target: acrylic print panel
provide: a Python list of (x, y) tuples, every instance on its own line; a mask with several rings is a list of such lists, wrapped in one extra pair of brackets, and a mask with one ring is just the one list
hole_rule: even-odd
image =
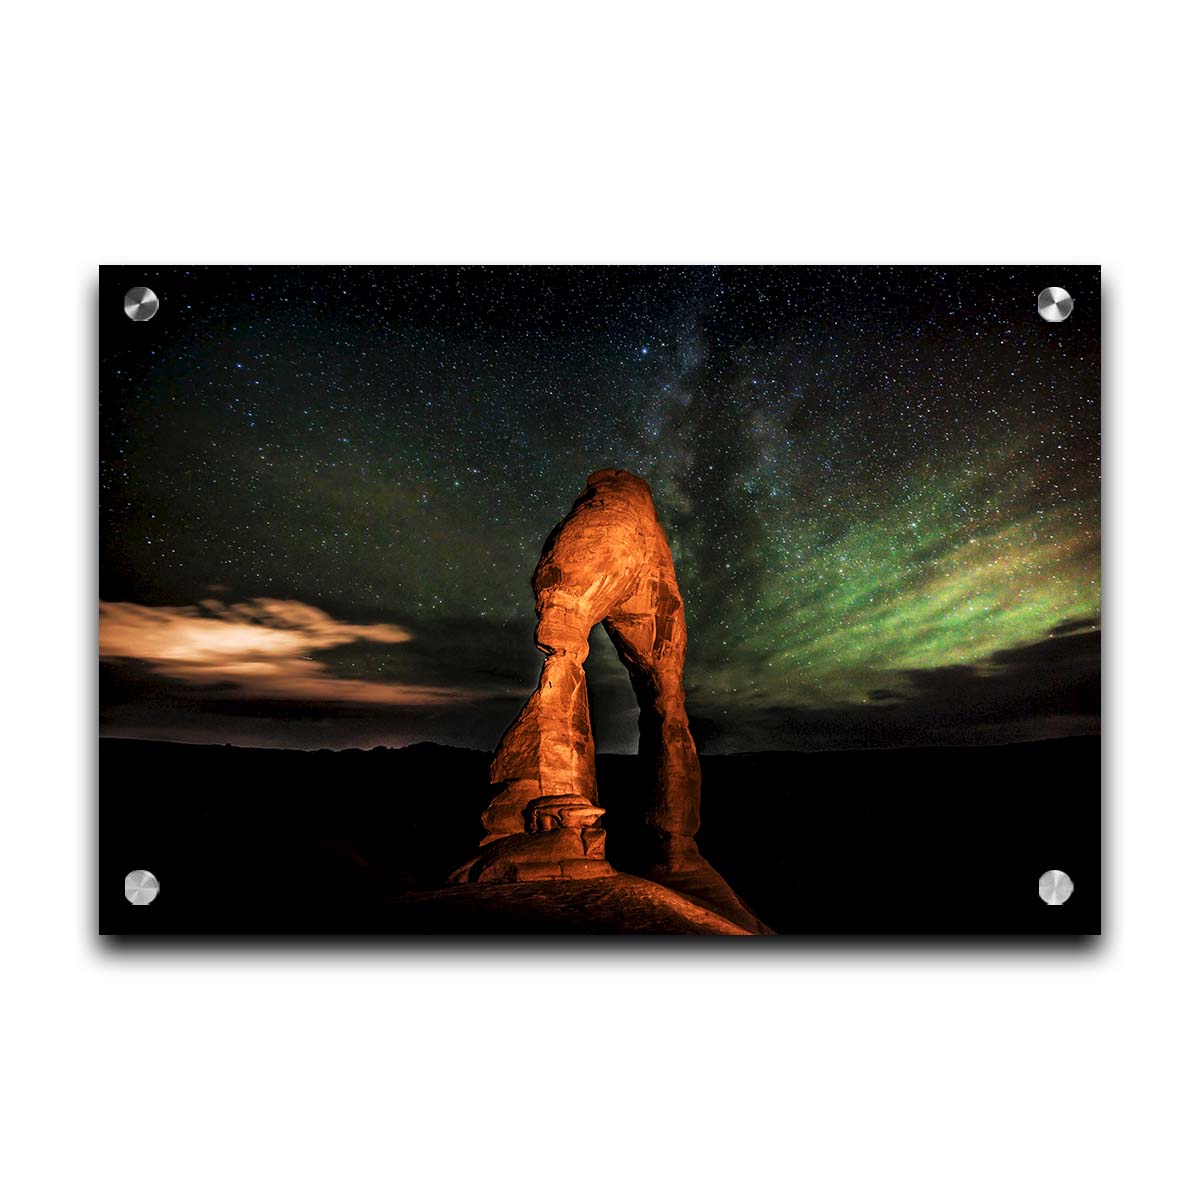
[(1099, 932), (1100, 278), (1098, 267), (1040, 268), (101, 268), (100, 277), (101, 930), (112, 933), (295, 933), (1049, 934)]

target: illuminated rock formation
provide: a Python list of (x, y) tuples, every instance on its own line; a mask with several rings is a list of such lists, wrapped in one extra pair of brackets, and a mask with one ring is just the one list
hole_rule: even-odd
[(685, 711), (682, 678), (687, 639), (683, 608), (669, 548), (646, 482), (629, 472), (609, 468), (592, 473), (568, 516), (549, 535), (533, 579), (538, 621), (535, 640), (545, 658), (538, 687), (502, 739), (490, 769), (495, 794), (482, 819), (486, 832), (479, 855), (452, 876), (458, 882), (503, 882), (609, 874), (596, 791), (594, 747), (583, 666), (593, 625), (602, 622), (631, 678), (640, 708), (640, 755), (650, 761), (653, 791), (645, 816), (653, 847), (650, 855), (659, 873), (705, 867), (693, 839), (699, 824), (700, 770)]

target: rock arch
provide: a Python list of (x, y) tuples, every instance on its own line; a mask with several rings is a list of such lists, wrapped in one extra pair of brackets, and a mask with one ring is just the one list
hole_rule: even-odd
[(612, 874), (605, 853), (596, 788), (594, 745), (584, 671), (590, 631), (598, 623), (604, 626), (630, 676), (639, 705), (639, 756), (648, 761), (654, 782), (644, 817), (657, 866), (678, 872), (702, 864), (694, 839), (699, 824), (700, 768), (685, 709), (683, 670), (688, 638), (684, 610), (667, 541), (646, 482), (630, 472), (609, 468), (593, 472), (567, 517), (549, 535), (533, 578), (537, 619), (535, 641), (545, 657), (538, 686), (501, 739), (490, 768), (493, 796), (483, 815), (484, 834), (479, 855), (452, 876), (456, 882), (496, 882)]

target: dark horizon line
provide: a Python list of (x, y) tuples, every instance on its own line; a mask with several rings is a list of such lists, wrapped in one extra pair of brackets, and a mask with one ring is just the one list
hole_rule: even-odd
[[(1098, 732), (992, 742), (968, 743), (918, 743), (899, 745), (839, 746), (822, 749), (778, 749), (734, 751), (726, 753), (698, 752), (701, 758), (726, 758), (783, 754), (821, 754), (895, 752), (918, 750), (977, 750), (1090, 740), (1099, 741), (1102, 734)], [(369, 748), (352, 746), (337, 748), (324, 746), (305, 749), (300, 747), (253, 745), (231, 742), (193, 742), (167, 738), (134, 737), (100, 732), (100, 741), (116, 741), (143, 744), (157, 744), (195, 747), (209, 749), (238, 749), (307, 754), (322, 753), (371, 753), (377, 750), (395, 752), (424, 747), (491, 755), (495, 751), (425, 739), (398, 746), (379, 744)], [(637, 752), (627, 753), (596, 751), (596, 758), (637, 758)]]

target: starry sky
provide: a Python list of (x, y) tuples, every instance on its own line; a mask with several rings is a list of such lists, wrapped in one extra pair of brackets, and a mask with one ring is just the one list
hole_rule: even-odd
[[(1099, 268), (147, 268), (102, 267), (100, 273), (100, 566), (101, 732), (110, 735), (314, 748), (439, 742), (492, 749), (538, 676), (529, 580), (545, 537), (597, 467), (623, 466), (649, 481), (672, 547), (689, 623), (688, 706), (699, 747), (706, 752), (994, 743), (1099, 731), (1100, 495)], [(588, 670), (599, 749), (629, 752), (637, 742), (633, 696), (608, 640), (596, 630)], [(1049, 284), (1067, 288), (1077, 307), (1061, 325), (1039, 319), (1035, 297)], [(162, 304), (152, 321), (132, 323), (122, 309), (126, 289), (149, 285)]]

